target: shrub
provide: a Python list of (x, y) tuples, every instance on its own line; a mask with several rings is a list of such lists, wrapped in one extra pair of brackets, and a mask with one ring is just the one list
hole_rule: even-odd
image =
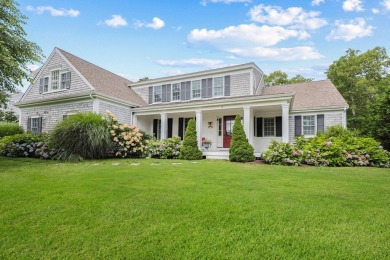
[(303, 151), (293, 144), (281, 142), (277, 142), (276, 140), (271, 140), (271, 143), (268, 149), (263, 155), (263, 157), (264, 161), (270, 164), (285, 165), (293, 165), (297, 166), (301, 164), (301, 156), (303, 155)]
[(134, 125), (131, 125), (119, 123), (115, 116), (109, 111), (107, 111), (109, 121), (109, 125), (108, 129), (112, 140), (114, 144), (114, 155), (117, 157), (141, 157), (143, 154), (146, 147), (146, 144), (142, 142), (143, 133)]
[(180, 137), (175, 136), (175, 137), (164, 139), (160, 141), (161, 140), (155, 140), (150, 142), (148, 150), (150, 155), (152, 158), (171, 159), (175, 159), (179, 158), (181, 146), (181, 142)]
[(233, 128), (232, 139), (230, 148), (229, 153), (229, 159), (230, 161), (241, 162), (247, 162), (254, 161), (255, 159), (254, 153), (254, 149), (249, 143), (246, 137), (243, 127), (241, 123), (241, 118), (238, 114), (235, 119), (235, 122)]
[(43, 143), (47, 141), (47, 135), (45, 134), (35, 135), (31, 133), (26, 133), (22, 134), (18, 134), (11, 136), (6, 136), (0, 140), (0, 154), (4, 156), (13, 157), (39, 157), (41, 156), (36, 154), (36, 150), (40, 148), (43, 144)]
[(78, 113), (69, 117), (68, 117), (57, 125), (52, 133), (50, 141), (50, 145), (57, 150), (56, 159), (63, 160), (69, 160), (98, 159), (106, 157), (111, 149), (112, 145), (108, 129), (108, 123), (106, 119), (100, 115), (90, 112), (86, 113)]
[(18, 123), (7, 123), (1, 122), (0, 125), (0, 138), (4, 137), (5, 136), (9, 136), (17, 134), (21, 134), (23, 133), (23, 129), (20, 127)]
[(195, 126), (195, 120), (191, 119), (192, 120), (189, 120), (182, 146), (180, 150), (180, 154), (179, 158), (181, 159), (190, 160), (198, 160), (202, 159), (202, 151), (200, 151), (198, 147), (197, 134)]
[(272, 141), (268, 150), (264, 153), (263, 157), (266, 162), (271, 164), (292, 165), (299, 165), (300, 163), (317, 166), (363, 166), (390, 167), (390, 153), (380, 147), (380, 144), (372, 138), (359, 137), (356, 132), (343, 129), (336, 127), (331, 127), (324, 133), (320, 134), (315, 137), (305, 140), (301, 137), (296, 137), (296, 145), (280, 143)]

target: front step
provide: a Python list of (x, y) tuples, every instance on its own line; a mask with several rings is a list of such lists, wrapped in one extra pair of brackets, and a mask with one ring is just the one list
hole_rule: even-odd
[(207, 159), (220, 159), (229, 160), (229, 152), (228, 150), (226, 151), (203, 151), (203, 156)]

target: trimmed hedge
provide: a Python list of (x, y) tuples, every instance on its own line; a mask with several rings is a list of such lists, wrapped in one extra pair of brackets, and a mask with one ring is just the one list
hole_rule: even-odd
[(0, 138), (7, 136), (11, 136), (17, 134), (21, 134), (23, 133), (23, 129), (19, 125), (18, 123), (7, 123), (1, 122), (0, 125)]
[(229, 151), (229, 160), (233, 162), (251, 162), (255, 160), (254, 151), (254, 149), (249, 143), (242, 125), (241, 122), (241, 118), (238, 114), (235, 118), (235, 122), (233, 128), (232, 138), (231, 145)]
[(203, 153), (199, 150), (198, 146), (197, 135), (195, 124), (195, 120), (194, 119), (190, 119), (186, 130), (184, 140), (182, 144), (182, 146), (180, 150), (180, 154), (179, 158), (181, 159), (190, 160), (198, 160), (202, 159)]

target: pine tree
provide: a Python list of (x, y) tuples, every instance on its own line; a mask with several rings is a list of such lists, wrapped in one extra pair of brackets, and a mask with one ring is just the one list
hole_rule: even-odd
[(230, 148), (229, 153), (229, 160), (233, 162), (233, 161), (238, 162), (250, 162), (255, 160), (254, 152), (254, 148), (250, 145), (246, 137), (243, 127), (241, 123), (241, 118), (238, 114), (235, 119), (235, 122), (233, 128), (232, 139)]
[(192, 120), (189, 120), (181, 150), (180, 151), (180, 159), (191, 160), (198, 160), (202, 159), (202, 150), (201, 152), (198, 148), (197, 134), (195, 126), (195, 120), (191, 119)]

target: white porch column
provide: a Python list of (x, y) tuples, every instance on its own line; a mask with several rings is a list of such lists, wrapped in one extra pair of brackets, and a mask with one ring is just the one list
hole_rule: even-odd
[(160, 114), (161, 120), (161, 133), (160, 138), (161, 140), (167, 138), (167, 115), (166, 113), (162, 113)]
[(198, 147), (201, 151), (202, 147), (202, 115), (202, 111), (198, 110), (194, 112), (196, 112), (196, 127), (197, 135)]
[(286, 143), (289, 142), (289, 104), (284, 104), (280, 105), (282, 106), (282, 141)]
[(249, 143), (249, 144), (253, 145), (253, 134), (251, 130), (254, 128), (250, 126), (253, 126), (253, 111), (252, 107), (248, 107), (243, 107), (244, 113), (244, 117), (243, 121), (244, 125), (244, 130)]
[(137, 116), (138, 115), (134, 114), (132, 116), (132, 125), (137, 125)]

